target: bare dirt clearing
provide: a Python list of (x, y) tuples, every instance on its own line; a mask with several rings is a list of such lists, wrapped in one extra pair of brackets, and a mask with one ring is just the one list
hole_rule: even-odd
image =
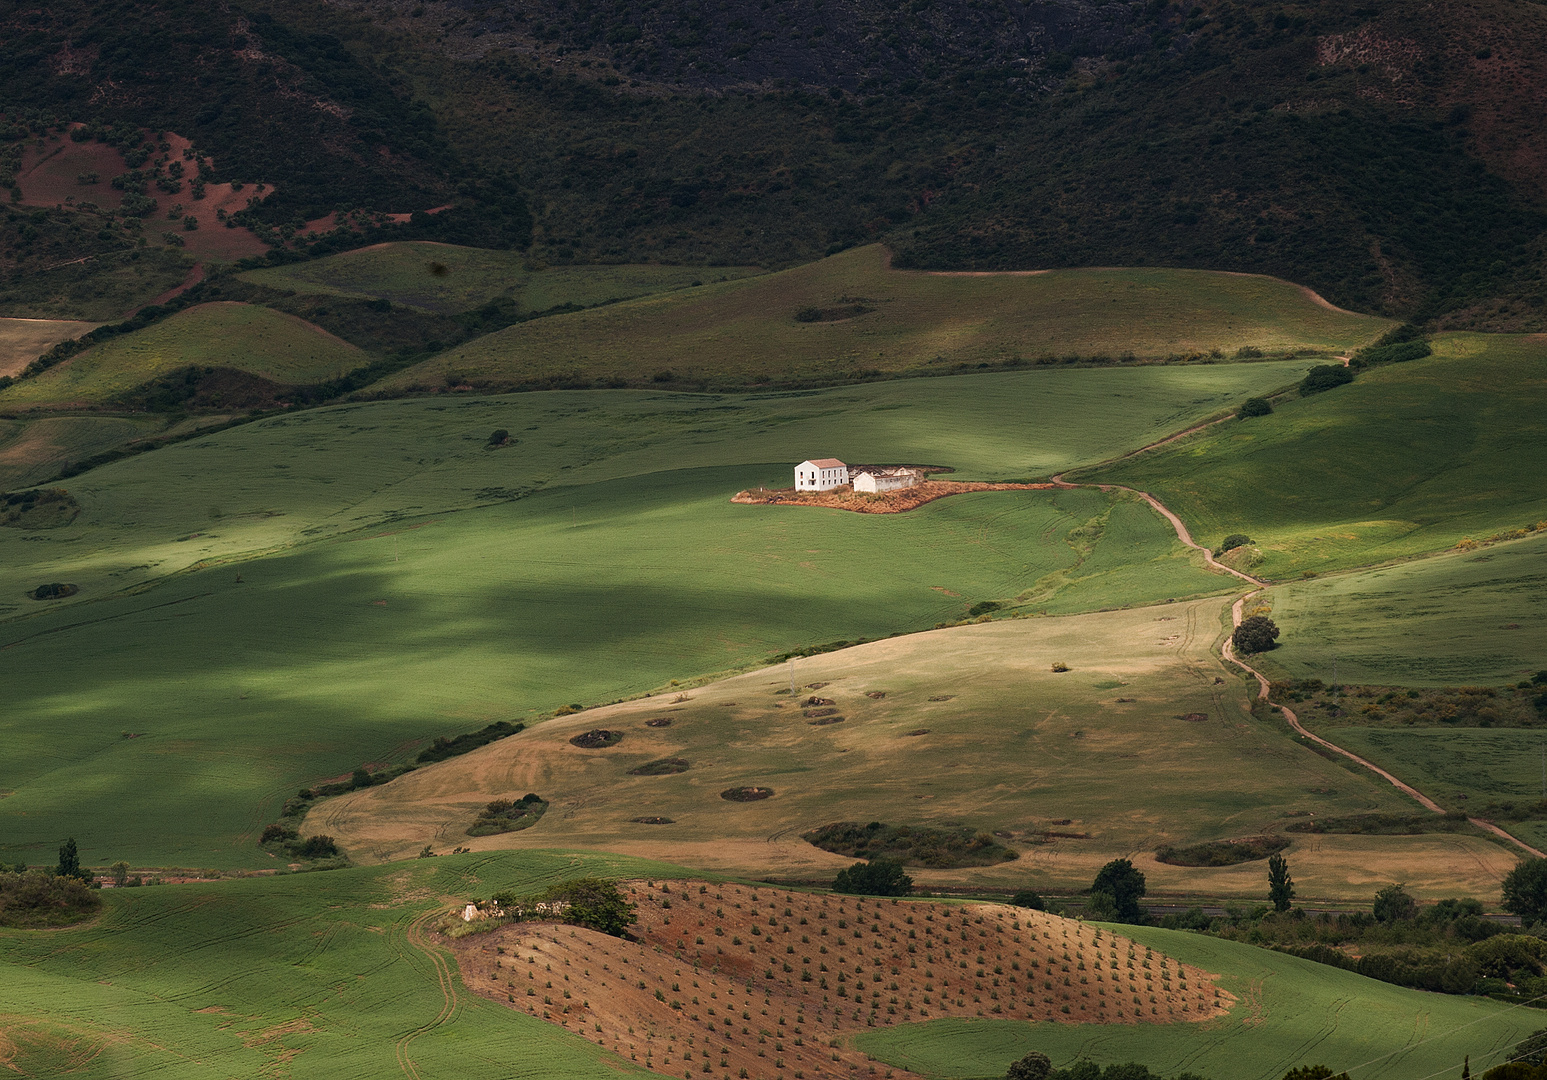
[(873, 514), (901, 513), (947, 496), (966, 492), (1052, 489), (1061, 485), (1050, 483), (1006, 483), (926, 480), (910, 488), (875, 494), (856, 492), (848, 488), (822, 492), (797, 492), (793, 489), (755, 489), (738, 492), (731, 501), (738, 504), (816, 506)]
[(769, 1080), (799, 1072), (810, 1078), (849, 1078), (870, 1065), (846, 1037), (858, 1031), (940, 1017), (992, 1017), (1072, 1023), (1130, 1024), (1204, 1021), (1223, 1014), (1236, 999), (1215, 986), (1213, 976), (1095, 926), (1023, 909), (794, 893), (774, 888), (688, 881), (627, 883), (639, 917), (632, 942), (565, 925), (522, 922), (450, 942), (465, 982), (473, 991), (569, 1029), (662, 1074), (744, 1074), (752, 1080)]

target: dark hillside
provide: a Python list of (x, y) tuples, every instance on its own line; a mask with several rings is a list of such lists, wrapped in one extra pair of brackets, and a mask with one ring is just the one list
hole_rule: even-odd
[(1480, 0), (1465, 9), (1403, 0), (1200, 0), (1194, 5), (1056, 0), (716, 0), (578, 0), (373, 0), (355, 7), (263, 0), (228, 7), (167, 0), (122, 9), (91, 0), (36, 7), (0, 0), (0, 108), (29, 121), (90, 121), (108, 138), (134, 124), (179, 131), (212, 156), (221, 179), (266, 180), (276, 190), (256, 211), (279, 241), (331, 250), (380, 238), (380, 230), (295, 240), (291, 227), (337, 210), (454, 210), (394, 227), (410, 236), (525, 247), (541, 262), (647, 261), (789, 265), (876, 238), (890, 242), (904, 265), (957, 270), (1140, 264), (1256, 271), (1302, 281), (1341, 306), (1491, 329), (1544, 329), (1547, 7), (1533, 0)]

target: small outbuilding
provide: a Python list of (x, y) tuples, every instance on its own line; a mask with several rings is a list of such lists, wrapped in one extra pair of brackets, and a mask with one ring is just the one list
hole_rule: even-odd
[(908, 488), (918, 484), (923, 477), (918, 471), (902, 467), (858, 467), (853, 475), (852, 482), (855, 492), (878, 493)]
[(797, 491), (828, 491), (850, 483), (849, 470), (845, 463), (837, 459), (814, 459), (805, 461), (795, 467), (795, 487)]

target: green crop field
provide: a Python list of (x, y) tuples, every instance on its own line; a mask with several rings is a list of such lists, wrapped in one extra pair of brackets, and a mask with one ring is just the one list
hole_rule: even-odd
[(1341, 681), (1379, 685), (1426, 686), (1515, 682), (1547, 667), (1547, 624), (1541, 613), (1547, 575), (1547, 536), (1537, 536), (1356, 573), (1292, 583), (1272, 590), (1272, 616), (1282, 632), (1278, 648), (1261, 658), (1264, 669), (1293, 678), (1319, 678), (1332, 683), (1334, 658)]
[(246, 272), (243, 279), (272, 288), (343, 297), (381, 299), (436, 314), (457, 314), (501, 297), (512, 297), (522, 313), (535, 313), (571, 303), (583, 307), (762, 273), (755, 267), (688, 267), (651, 265), (531, 267), (529, 257), (520, 252), (489, 250), (426, 242), (393, 242), (297, 264)]
[(331, 1078), (395, 1076), (413, 1066), (412, 1075), (498, 1080), (510, 1077), (607, 1078), (636, 1069), (575, 1033), (469, 994), (449, 957), (422, 939), (415, 920), (453, 900), (505, 889), (538, 890), (560, 878), (589, 873), (675, 876), (674, 868), (631, 860), (540, 854), (513, 857), (429, 859), (387, 868), (106, 892), (103, 916), (83, 928), (50, 932), (0, 931), (0, 1006), (10, 1067), (24, 1076), (116, 1077), (154, 1075), (174, 1080), (277, 1075)]
[(160, 431), (166, 425), (159, 419), (146, 417), (62, 416), (27, 420), (0, 420), (0, 491), (12, 491), (40, 483), (59, 473), (66, 465)]
[[(273, 418), (106, 466), (67, 484), (84, 509), (68, 528), (0, 537), (7, 658), (4, 769), (15, 794), (0, 802), (10, 852), (30, 858), (71, 830), (106, 856), (167, 863), (253, 864), (255, 833), (298, 786), (407, 753), (407, 744), (572, 702), (600, 702), (815, 643), (922, 629), (963, 614), (975, 600), (1031, 594), (1052, 612), (1147, 602), (1219, 589), (1223, 583), (1174, 551), (1169, 527), (1156, 515), (1089, 492), (1013, 492), (958, 496), (901, 516), (730, 504), (738, 488), (788, 480), (790, 463), (822, 451), (959, 465), (965, 474), (1051, 470), (1117, 453), (1285, 376), (1299, 364), (1003, 374), (901, 383), (798, 396), (720, 398), (627, 392), (360, 404)], [(1062, 538), (1111, 510), (1109, 532), (1072, 575), (1078, 555)], [(40, 604), (24, 593), (56, 580), (81, 586), (74, 599)], [(518, 443), (495, 451), (484, 446), (492, 428), (508, 428)], [(119, 808), (105, 816), (79, 794), (88, 787)], [(1123, 413), (1104, 427), (1087, 422), (1116, 403)]]
[(1240, 999), (1227, 1017), (1200, 1024), (1096, 1026), (974, 1020), (943, 1020), (863, 1033), (856, 1045), (886, 1063), (937, 1078), (1001, 1078), (1009, 1063), (1033, 1050), (1044, 1052), (1060, 1067), (1083, 1055), (1101, 1064), (1140, 1061), (1159, 1074), (1189, 1071), (1220, 1080), (1276, 1080), (1289, 1070), (1306, 1064), (1325, 1064), (1358, 1080), (1402, 1080), (1459, 1075), (1463, 1058), (1469, 1056), (1474, 1076), (1504, 1059), (1512, 1045), (1543, 1025), (1540, 1013), (1483, 1000), (1404, 989), (1308, 961), (1233, 942), (1154, 928), (1115, 926), (1111, 929), (1186, 962), (1223, 976), (1219, 984)]
[[(1157, 847), (1263, 833), (1310, 813), (1410, 812), (1414, 805), (1368, 773), (1353, 773), (1283, 738), (1280, 726), (1251, 718), (1243, 685), (1229, 676), (1213, 652), (1227, 598), (1117, 612), (997, 622), (912, 635), (750, 672), (720, 682), (565, 717), (381, 786), (321, 803), (306, 818), (305, 831), (333, 835), (360, 859), (402, 859), (428, 845), (483, 848), (569, 846), (683, 861), (722, 872), (825, 880), (853, 859), (815, 849), (800, 834), (835, 820), (916, 826), (955, 823), (994, 833), (1021, 858), (985, 867), (912, 870), (921, 884), (973, 883), (1063, 891), (1081, 888), (1112, 858), (1132, 857), (1158, 893), (1262, 898), (1266, 873), (1262, 861), (1223, 868), (1186, 868), (1157, 862)], [(1368, 899), (1381, 885), (1402, 879), (1419, 896), (1493, 895), (1515, 857), (1487, 840), (1451, 835), (1402, 837), (1302, 837), (1288, 849), (1301, 898)], [(485, 803), (529, 791), (550, 800), (552, 808), (537, 825), (521, 832), (469, 839), (465, 832)], [(569, 739), (597, 727), (623, 732), (622, 743), (602, 751), (576, 748)], [(772, 787), (774, 797), (745, 805), (726, 803), (719, 792), (745, 786)], [(798, 703), (817, 693), (843, 721), (816, 725)], [(689, 762), (686, 772), (632, 776), (631, 769), (669, 756)], [(668, 818), (671, 824), (640, 824), (639, 816)]]
[(1270, 416), (1226, 424), (1173, 446), (1081, 477), (1129, 484), (1153, 492), (1187, 521), (1204, 544), (1238, 532), (1252, 536), (1267, 557), (1257, 572), (1275, 578), (1368, 564), (1447, 548), (1469, 537), (1477, 539), (1547, 518), (1547, 488), (1530, 481), (1547, 462), (1547, 338), (1448, 333), (1436, 339), (1433, 357), (1365, 372), (1351, 385), (1283, 404)]
[[(866, 371), (949, 371), (956, 365), (984, 366), (1047, 355), (1163, 357), (1211, 352), (1230, 355), (1245, 344), (1272, 351), (1340, 352), (1375, 339), (1388, 324), (1380, 319), (1333, 310), (1318, 304), (1296, 285), (1274, 279), (1178, 270), (1070, 270), (1031, 275), (942, 275), (891, 270), (885, 248), (871, 245), (776, 274), (678, 292), (508, 328), (442, 354), (385, 380), (382, 389), (444, 384), (448, 372), (482, 385), (508, 385), (559, 378), (645, 378), (669, 370), (675, 379), (720, 384), (787, 378), (844, 378)], [(824, 313), (823, 321), (801, 322), (795, 316), (808, 307)]]
[(73, 403), (105, 403), (157, 377), (186, 366), (217, 366), (235, 368), (282, 384), (311, 383), (336, 376), (370, 361), (365, 352), (302, 320), (263, 307), (221, 302), (191, 307), (159, 323), (100, 344), (32, 378), (23, 380), (0, 392), (0, 408), (27, 408)]

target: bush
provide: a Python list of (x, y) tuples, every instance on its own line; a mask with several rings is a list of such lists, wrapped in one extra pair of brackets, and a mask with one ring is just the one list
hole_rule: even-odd
[(904, 896), (910, 894), (913, 883), (911, 877), (904, 873), (902, 863), (896, 860), (880, 857), (867, 862), (860, 862), (838, 873), (831, 888), (835, 892), (857, 895)]
[(1286, 837), (1266, 835), (1239, 839), (1213, 841), (1184, 847), (1164, 846), (1155, 852), (1157, 861), (1171, 865), (1194, 867), (1223, 867), (1267, 858), (1289, 846), (1291, 841)]
[(1253, 397), (1245, 400), (1239, 408), (1237, 415), (1241, 418), (1247, 418), (1258, 417), (1271, 414), (1273, 410), (1271, 403), (1265, 398)]
[(1233, 632), (1232, 641), (1238, 653), (1249, 654), (1265, 652), (1273, 649), (1280, 632), (1274, 623), (1265, 616), (1258, 615), (1246, 618)]
[(466, 831), (469, 836), (493, 835), (526, 829), (537, 823), (545, 813), (549, 803), (534, 793), (529, 793), (518, 800), (499, 799), (490, 802)]
[(1310, 370), (1300, 383), (1298, 389), (1302, 397), (1326, 391), (1353, 382), (1354, 374), (1352, 370), (1341, 365), (1318, 365)]
[(79, 877), (54, 875), (42, 870), (0, 873), (0, 927), (40, 927), (68, 925), (87, 917), (100, 908), (100, 894)]
[(822, 313), (819, 308), (812, 306), (807, 306), (796, 311), (794, 317), (797, 322), (808, 323), (812, 323), (820, 321), (822, 317)]
[(1040, 911), (1046, 910), (1044, 898), (1035, 891), (1028, 889), (1021, 889), (1014, 894), (1010, 902), (1014, 906)]
[(936, 827), (902, 825), (894, 826), (875, 821), (863, 826), (855, 822), (837, 822), (803, 834), (803, 838), (818, 848), (838, 854), (864, 859), (895, 859), (899, 864), (943, 868), (988, 865), (1015, 860), (1018, 854), (997, 841), (991, 834), (968, 826)]
[(1251, 544), (1252, 540), (1248, 535), (1236, 533), (1226, 537), (1215, 552), (1216, 556), (1221, 555), (1237, 548)]
[(293, 857), (304, 860), (317, 860), (337, 857), (341, 853), (333, 837), (323, 834), (319, 834), (290, 844), (288, 850)]
[(638, 920), (634, 909), (612, 879), (578, 878), (556, 884), (535, 897), (519, 898), (510, 893), (496, 893), (492, 901), (515, 918), (552, 918), (552, 905), (563, 905), (558, 916), (562, 921), (618, 937), (626, 937), (628, 927)]
[(1052, 1064), (1047, 1055), (1034, 1051), (1010, 1065), (1006, 1075), (1006, 1080), (1047, 1080), (1052, 1071)]
[(510, 435), (508, 429), (497, 429), (492, 432), (487, 441), (487, 446), (492, 447), (501, 447), (507, 445), (510, 441)]
[(492, 742), (523, 731), (524, 724), (505, 721), (497, 721), (476, 732), (462, 734), (450, 739), (439, 737), (434, 740), (431, 746), (420, 752), (416, 759), (418, 763), (433, 763), (464, 754)]

